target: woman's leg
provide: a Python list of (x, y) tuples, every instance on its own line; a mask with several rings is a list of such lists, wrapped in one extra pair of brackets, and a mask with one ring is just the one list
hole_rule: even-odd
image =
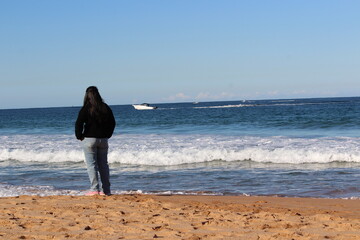
[(99, 191), (99, 187), (98, 170), (97, 158), (98, 152), (96, 146), (96, 138), (85, 138), (83, 141), (83, 148), (85, 156), (85, 162), (87, 167), (87, 171), (89, 176), (91, 187), (90, 186), (91, 191)]
[(110, 182), (109, 177), (110, 179), (108, 160), (107, 161), (108, 149), (108, 139), (106, 138), (101, 138), (103, 139), (98, 139), (98, 144), (97, 159), (100, 177), (101, 179), (103, 191), (106, 195), (110, 195), (111, 193), (110, 186)]

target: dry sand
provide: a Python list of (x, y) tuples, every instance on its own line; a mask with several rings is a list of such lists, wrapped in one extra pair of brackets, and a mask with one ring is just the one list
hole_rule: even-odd
[(51, 196), (47, 197), (27, 196), (0, 198), (0, 239), (157, 239), (249, 239), (342, 239), (346, 240), (360, 239), (360, 200), (293, 198), (222, 196), (171, 196), (137, 195), (115, 195), (111, 196)]

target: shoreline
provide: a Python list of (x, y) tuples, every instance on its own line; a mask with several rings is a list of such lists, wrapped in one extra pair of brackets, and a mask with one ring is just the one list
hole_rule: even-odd
[(227, 196), (189, 195), (136, 195), (88, 196), (32, 196), (2, 197), (0, 203), (0, 239), (153, 239), (157, 238), (168, 239), (304, 239), (360, 239), (360, 199), (340, 199), (306, 198), (259, 196)]

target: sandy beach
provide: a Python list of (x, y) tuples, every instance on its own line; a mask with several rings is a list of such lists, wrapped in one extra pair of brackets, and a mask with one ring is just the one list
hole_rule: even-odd
[(111, 196), (50, 196), (46, 197), (32, 196), (7, 197), (0, 199), (0, 239), (157, 239), (272, 239), (360, 239), (360, 200), (293, 198), (266, 197), (220, 196), (166, 196), (144, 195), (115, 195)]

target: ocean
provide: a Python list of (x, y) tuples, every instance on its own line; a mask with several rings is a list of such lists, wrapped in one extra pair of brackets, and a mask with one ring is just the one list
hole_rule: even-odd
[[(239, 101), (155, 104), (159, 109), (137, 111), (130, 105), (119, 105), (111, 106), (117, 122), (114, 134), (110, 141), (109, 158), (112, 190), (114, 194), (142, 193), (147, 194), (235, 195), (307, 197), (322, 198), (360, 198), (360, 96), (350, 98), (331, 98)], [(80, 141), (74, 137), (74, 124), (80, 107), (59, 107), (55, 108), (14, 109), (0, 110), (0, 197), (27, 195), (81, 195), (90, 188)]]

